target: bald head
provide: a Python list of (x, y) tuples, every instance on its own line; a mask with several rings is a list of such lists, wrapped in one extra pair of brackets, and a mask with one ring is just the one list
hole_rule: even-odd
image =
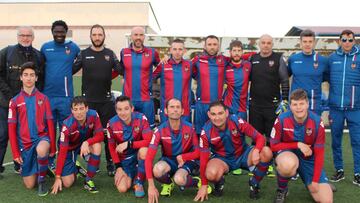
[(138, 27), (133, 27), (131, 31), (131, 34), (132, 48), (136, 50), (141, 50), (143, 47), (145, 36), (145, 32), (144, 28), (140, 27), (136, 26)]
[(266, 34), (264, 34), (260, 37), (259, 41), (260, 53), (261, 56), (266, 57), (271, 55), (272, 53), (273, 43), (273, 39), (270, 35)]

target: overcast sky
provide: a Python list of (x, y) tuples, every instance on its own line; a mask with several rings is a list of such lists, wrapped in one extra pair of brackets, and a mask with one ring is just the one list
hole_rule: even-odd
[[(151, 3), (161, 28), (160, 35), (204, 36), (210, 34), (222, 36), (255, 37), (267, 32), (275, 37), (283, 37), (292, 26), (360, 26), (360, 17), (359, 12), (360, 0), (354, 0), (341, 1), (317, 0), (247, 0), (249, 1), (241, 0), (149, 0)], [(99, 2), (102, 0), (78, 0), (74, 2)], [(39, 0), (36, 2), (59, 2), (55, 0), (45, 1)], [(20, 2), (33, 2), (35, 1), (23, 0)], [(73, 2), (70, 0), (63, 0), (61, 2)], [(148, 0), (134, 0), (139, 2), (143, 2)], [(115, 0), (105, 0), (105, 2), (111, 2)], [(128, 0), (124, 2), (133, 2), (134, 1)], [(114, 2), (123, 2), (122, 0)], [(8, 0), (0, 0), (3, 2)]]

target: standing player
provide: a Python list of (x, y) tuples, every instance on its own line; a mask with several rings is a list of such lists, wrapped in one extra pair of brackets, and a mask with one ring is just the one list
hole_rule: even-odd
[[(20, 92), (22, 87), (22, 84), (20, 80), (20, 69), (21, 65), (25, 63), (30, 61), (34, 63), (37, 69), (38, 73), (38, 79), (36, 83), (36, 87), (39, 91), (43, 91), (44, 81), (44, 59), (41, 54), (38, 50), (32, 47), (32, 43), (34, 39), (34, 35), (33, 28), (28, 26), (21, 26), (17, 28), (17, 38), (18, 44), (10, 46), (3, 48), (0, 52), (0, 174), (5, 168), (2, 166), (5, 155), (7, 149), (8, 137), (7, 121), (8, 113), (8, 108), (9, 100)], [(14, 162), (14, 169), (16, 173), (20, 173), (20, 165), (16, 162)]]
[[(201, 133), (199, 145), (200, 147), (200, 173), (202, 185), (194, 200), (197, 201), (202, 201), (207, 199), (207, 187), (208, 181), (214, 182), (214, 196), (222, 196), (225, 182), (224, 175), (225, 174), (232, 170), (240, 168), (247, 170), (251, 170), (254, 175), (249, 179), (250, 191), (250, 199), (258, 199), (260, 195), (259, 193), (260, 189), (259, 184), (265, 175), (269, 165), (271, 164), (272, 157), (272, 153), (269, 147), (265, 146), (265, 138), (259, 133), (248, 123), (236, 115), (229, 115), (229, 112), (221, 101), (210, 103), (208, 114), (210, 120), (205, 124)], [(256, 144), (255, 146), (249, 146), (246, 144), (244, 135), (251, 137)]]
[(145, 180), (145, 165), (144, 165), (147, 149), (151, 138), (152, 132), (146, 117), (142, 113), (134, 112), (134, 108), (128, 96), (120, 96), (115, 101), (115, 107), (117, 115), (110, 119), (107, 129), (108, 131), (108, 142), (111, 155), (116, 168), (116, 171), (114, 179), (115, 185), (120, 193), (125, 193), (131, 186), (134, 181), (134, 191), (136, 197), (144, 197), (145, 193), (143, 188), (143, 184)]
[(219, 38), (213, 35), (210, 35), (205, 38), (204, 52), (202, 54), (195, 56), (192, 60), (193, 64), (193, 68), (192, 70), (194, 79), (197, 80), (196, 98), (195, 115), (195, 129), (197, 134), (200, 134), (202, 126), (209, 120), (207, 113), (210, 103), (221, 99), (223, 94), (223, 88), (225, 76), (225, 68), (228, 62), (227, 58), (221, 54), (218, 54), (220, 45), (219, 44)]
[(321, 102), (321, 98), (322, 92), (321, 85), (324, 80), (324, 74), (327, 70), (328, 66), (328, 61), (326, 57), (322, 56), (314, 51), (315, 43), (315, 33), (310, 30), (303, 30), (300, 35), (300, 44), (303, 51), (289, 57), (288, 61), (288, 65), (289, 75), (293, 75), (292, 81), (291, 88), (290, 92), (300, 88), (305, 90), (309, 98), (309, 109), (317, 114), (321, 116), (322, 110)]
[(355, 34), (350, 30), (343, 30), (340, 36), (339, 42), (340, 46), (329, 58), (329, 77), (330, 89), (329, 96), (330, 118), (332, 142), (333, 158), (336, 171), (330, 180), (334, 182), (337, 182), (345, 178), (342, 156), (342, 138), (345, 119), (349, 130), (354, 162), (354, 178), (353, 183), (358, 186), (360, 186), (360, 70), (360, 53), (359, 49), (355, 44)]
[(35, 88), (35, 83), (37, 79), (37, 74), (35, 66), (33, 62), (27, 62), (21, 66), (20, 78), (23, 84), (23, 87), (20, 93), (11, 99), (9, 106), (8, 124), (9, 130), (9, 135), (13, 158), (16, 162), (20, 164), (22, 168), (21, 173), (26, 188), (31, 189), (38, 183), (38, 196), (45, 196), (49, 193), (45, 183), (45, 178), (48, 167), (48, 156), (54, 156), (56, 150), (55, 141), (54, 126), (51, 113), (50, 104), (47, 97)]
[[(90, 38), (93, 45), (81, 51), (73, 65), (73, 73), (75, 73), (82, 68), (82, 95), (85, 97), (90, 109), (94, 110), (99, 114), (102, 126), (105, 128), (108, 121), (116, 114), (111, 95), (111, 90), (112, 70), (116, 70), (120, 74), (120, 63), (113, 51), (104, 47), (105, 35), (104, 28), (100, 25), (97, 24), (92, 26), (90, 33)], [(105, 152), (107, 163), (108, 176), (114, 176), (115, 170), (112, 162), (107, 143), (107, 139), (105, 139)]]
[(309, 110), (309, 103), (306, 91), (301, 89), (297, 89), (290, 94), (290, 112), (282, 113), (276, 120), (271, 135), (270, 143), (272, 151), (277, 153), (275, 160), (277, 167), (277, 173), (278, 185), (277, 194), (274, 202), (279, 203), (284, 202), (288, 192), (288, 180), (298, 172), (300, 176), (316, 202), (332, 202), (333, 198), (333, 194), (330, 186), (327, 182), (327, 178), (323, 169), (324, 159), (325, 130), (321, 117), (310, 111)]
[(153, 48), (149, 48), (144, 46), (145, 34), (145, 30), (141, 27), (134, 27), (131, 32), (131, 40), (132, 42), (129, 48), (122, 49), (120, 54), (121, 58), (121, 63), (124, 68), (124, 77), (123, 94), (129, 97), (131, 101), (134, 106), (134, 110), (143, 113), (149, 119), (150, 127), (153, 128), (155, 127), (155, 116), (154, 103), (151, 97), (152, 95), (152, 78), (153, 66), (157, 66), (160, 61), (158, 52)]
[(79, 96), (73, 98), (71, 105), (71, 110), (72, 114), (63, 122), (63, 126), (61, 131), (59, 152), (57, 160), (55, 181), (52, 190), (52, 194), (57, 194), (57, 192), (62, 190), (62, 185), (67, 188), (73, 184), (76, 178), (77, 169), (76, 165), (77, 155), (89, 157), (88, 162), (86, 180), (85, 178), (84, 187), (91, 193), (96, 193), (98, 192), (92, 179), (95, 175), (100, 162), (101, 144), (104, 138), (103, 131), (99, 117), (96, 111), (89, 109), (85, 97)]
[(164, 112), (165, 106), (165, 102), (173, 98), (177, 98), (182, 102), (182, 106), (184, 110), (183, 118), (190, 122), (191, 120), (191, 111), (190, 107), (191, 103), (191, 73), (192, 75), (191, 69), (192, 65), (191, 61), (183, 59), (183, 55), (185, 54), (186, 50), (184, 46), (184, 42), (179, 39), (175, 39), (171, 44), (170, 51), (171, 57), (166, 64), (164, 63), (159, 64), (153, 73), (153, 78), (156, 79), (160, 78), (161, 93), (160, 108), (160, 118), (161, 122), (165, 122), (168, 118)]
[[(162, 190), (160, 194), (163, 196), (171, 196), (171, 193), (174, 188), (174, 183), (182, 187), (196, 187), (201, 186), (200, 179), (192, 177), (192, 172), (200, 167), (197, 160), (199, 157), (199, 153), (198, 138), (191, 124), (186, 121), (181, 119), (181, 116), (184, 111), (181, 101), (175, 98), (174, 98), (167, 101), (165, 108), (165, 112), (168, 116), (168, 120), (162, 123), (154, 133), (147, 152), (145, 164), (146, 170), (146, 174), (148, 181), (148, 194), (149, 202), (158, 202), (159, 193), (155, 186), (153, 178), (153, 172), (156, 179), (162, 183)], [(160, 159), (153, 168), (153, 162), (159, 145), (162, 145), (162, 155)]]

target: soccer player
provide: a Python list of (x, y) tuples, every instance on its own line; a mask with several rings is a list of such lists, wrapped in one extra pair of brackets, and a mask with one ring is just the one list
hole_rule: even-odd
[(84, 188), (88, 190), (91, 193), (97, 193), (98, 191), (92, 179), (96, 173), (100, 163), (101, 143), (104, 138), (103, 131), (99, 116), (95, 110), (89, 109), (86, 98), (82, 96), (77, 96), (73, 98), (71, 105), (71, 110), (72, 114), (66, 119), (64, 121), (61, 131), (59, 152), (57, 160), (55, 181), (52, 188), (52, 193), (57, 195), (57, 192), (62, 190), (62, 185), (67, 188), (73, 184), (76, 178), (77, 171), (76, 162), (78, 155), (88, 158), (87, 174), (84, 183)]
[(134, 106), (134, 110), (142, 113), (146, 116), (149, 121), (150, 127), (153, 128), (155, 127), (155, 116), (154, 103), (152, 98), (152, 78), (153, 66), (157, 66), (160, 61), (158, 52), (154, 48), (144, 47), (145, 34), (145, 30), (141, 27), (133, 27), (131, 33), (131, 42), (130, 47), (122, 49), (120, 54), (121, 58), (121, 63), (124, 68), (124, 77), (123, 94), (129, 97), (131, 101)]
[(218, 54), (220, 45), (219, 44), (219, 38), (213, 35), (210, 35), (205, 38), (204, 51), (202, 54), (196, 56), (192, 59), (193, 65), (192, 71), (193, 73), (193, 78), (197, 81), (195, 115), (195, 122), (194, 122), (196, 133), (200, 134), (202, 126), (209, 120), (207, 113), (210, 103), (221, 99), (223, 94), (223, 88), (225, 76), (225, 68), (228, 63), (229, 59), (221, 54)]
[(345, 179), (342, 155), (342, 138), (345, 119), (349, 130), (354, 162), (354, 178), (353, 183), (358, 186), (360, 186), (360, 90), (360, 53), (359, 49), (355, 44), (355, 34), (350, 30), (344, 30), (340, 35), (339, 43), (340, 47), (335, 52), (329, 56), (329, 78), (330, 90), (329, 94), (330, 118), (332, 142), (333, 159), (336, 171), (334, 175), (330, 179), (331, 181), (336, 182)]
[(185, 54), (186, 50), (184, 46), (184, 40), (176, 39), (172, 41), (170, 49), (171, 58), (166, 63), (162, 63), (157, 66), (153, 73), (153, 79), (157, 79), (160, 78), (161, 97), (160, 102), (160, 120), (163, 124), (168, 118), (164, 112), (165, 106), (166, 101), (175, 98), (179, 99), (182, 103), (182, 107), (185, 112), (181, 116), (189, 122), (191, 122), (191, 89), (192, 73), (191, 69), (192, 65), (191, 61), (183, 59), (183, 55)]
[(115, 185), (119, 192), (124, 193), (131, 187), (133, 180), (134, 184), (135, 197), (144, 197), (145, 193), (143, 188), (143, 184), (145, 180), (145, 168), (144, 164), (147, 150), (152, 134), (148, 121), (144, 114), (136, 112), (134, 112), (134, 107), (131, 102), (129, 97), (123, 95), (115, 99), (115, 107), (117, 115), (110, 119), (107, 129), (108, 131), (108, 140), (109, 148), (116, 170), (114, 181)]
[[(119, 74), (121, 71), (120, 62), (113, 51), (104, 46), (105, 36), (105, 31), (102, 25), (95, 24), (90, 30), (90, 38), (93, 45), (81, 51), (73, 65), (73, 73), (78, 72), (82, 67), (82, 95), (85, 97), (90, 109), (94, 110), (99, 114), (102, 126), (105, 130), (108, 121), (116, 114), (111, 95), (111, 90), (112, 70), (116, 70)], [(107, 143), (107, 139), (105, 139), (105, 152), (107, 163), (108, 176), (114, 176), (115, 170), (111, 158)]]
[(297, 89), (290, 94), (290, 111), (282, 114), (275, 121), (270, 140), (272, 151), (276, 153), (277, 178), (278, 186), (276, 197), (274, 202), (279, 203), (284, 202), (288, 192), (288, 182), (291, 177), (298, 173), (309, 191), (316, 202), (332, 202), (333, 198), (333, 194), (330, 186), (327, 182), (327, 178), (323, 169), (324, 160), (325, 138), (325, 132), (324, 125), (320, 116), (309, 110), (309, 103), (306, 91), (302, 89)]
[[(150, 143), (145, 162), (146, 174), (148, 181), (148, 196), (149, 202), (158, 202), (159, 193), (155, 186), (153, 178), (153, 174), (154, 172), (155, 179), (162, 183), (162, 190), (160, 194), (163, 196), (170, 196), (175, 184), (181, 187), (196, 187), (201, 186), (200, 179), (192, 177), (194, 171), (199, 169), (199, 161), (198, 163), (199, 153), (198, 138), (192, 126), (192, 124), (182, 119), (181, 116), (184, 111), (181, 101), (175, 98), (166, 101), (165, 112), (168, 116), (168, 120), (162, 123), (154, 133)], [(153, 168), (153, 162), (159, 145), (162, 145), (162, 155), (160, 159)]]
[[(265, 138), (259, 133), (249, 124), (241, 118), (233, 114), (229, 116), (229, 111), (221, 101), (217, 101), (210, 104), (208, 112), (209, 120), (204, 126), (200, 136), (199, 146), (200, 148), (200, 174), (202, 186), (199, 190), (194, 200), (201, 201), (207, 199), (207, 186), (209, 181), (214, 183), (214, 189), (213, 194), (216, 196), (222, 196), (225, 182), (224, 175), (232, 170), (240, 168), (251, 171), (254, 175), (249, 179), (250, 193), (250, 199), (258, 199), (260, 196), (260, 182), (266, 174), (268, 167), (271, 163), (272, 157), (272, 153), (269, 147), (265, 146)], [(257, 144), (254, 146), (249, 146), (245, 141), (245, 135), (249, 137)]]
[(9, 137), (14, 161), (21, 165), (21, 174), (25, 187), (29, 189), (33, 188), (38, 183), (38, 196), (45, 196), (49, 193), (45, 182), (45, 178), (48, 167), (48, 156), (54, 156), (56, 150), (55, 141), (55, 133), (49, 101), (47, 97), (35, 88), (35, 83), (37, 79), (37, 70), (33, 62), (27, 62), (21, 66), (20, 75), (20, 79), (23, 83), (23, 87), (19, 94), (12, 98), (9, 105), (8, 121)]
[(328, 62), (327, 58), (314, 51), (315, 43), (315, 33), (310, 30), (303, 30), (300, 35), (300, 44), (302, 51), (293, 55), (289, 57), (288, 62), (288, 70), (290, 77), (292, 74), (292, 80), (290, 92), (300, 88), (306, 90), (309, 100), (309, 109), (317, 114), (321, 116), (322, 110), (322, 104), (321, 100), (322, 90), (321, 85), (324, 80), (324, 74), (328, 68)]
[[(41, 54), (38, 50), (32, 47), (32, 43), (34, 39), (34, 35), (33, 28), (29, 26), (21, 26), (17, 28), (17, 38), (18, 44), (10, 46), (3, 48), (0, 52), (0, 173), (3, 173), (4, 167), (2, 166), (6, 151), (7, 147), (8, 139), (8, 130), (7, 125), (9, 101), (12, 97), (16, 95), (21, 91), (22, 85), (20, 78), (20, 69), (21, 65), (25, 63), (30, 61), (34, 63), (37, 69), (38, 73), (38, 79), (36, 83), (36, 87), (39, 91), (43, 91), (44, 79), (43, 81), (44, 73), (44, 59)], [(20, 165), (16, 162), (14, 162), (14, 170), (16, 173), (20, 173)]]

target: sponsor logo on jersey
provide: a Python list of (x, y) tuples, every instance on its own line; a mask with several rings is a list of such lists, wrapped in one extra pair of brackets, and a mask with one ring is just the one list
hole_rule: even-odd
[(252, 61), (252, 64), (259, 64), (261, 62), (259, 61)]
[(342, 64), (342, 61), (334, 61), (333, 64)]
[(174, 69), (172, 68), (164, 68), (164, 71), (172, 71)]
[(86, 56), (85, 59), (95, 59), (95, 57), (93, 56)]
[(46, 51), (54, 51), (54, 48), (48, 48), (46, 49), (44, 50)]
[(124, 57), (131, 57), (131, 54), (124, 54)]
[(294, 61), (295, 64), (302, 64), (304, 62), (302, 61)]

